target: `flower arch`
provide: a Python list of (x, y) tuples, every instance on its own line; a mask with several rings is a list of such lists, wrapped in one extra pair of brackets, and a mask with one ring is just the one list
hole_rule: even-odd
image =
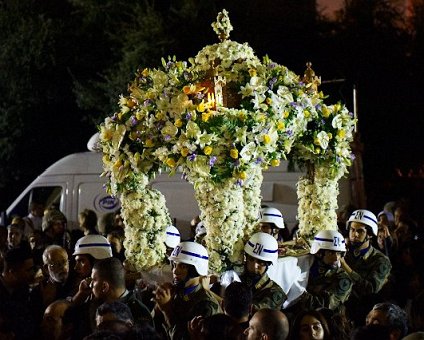
[(326, 105), (323, 94), (316, 89), (320, 81), (309, 67), (303, 78), (266, 57), (259, 61), (250, 46), (229, 40), (229, 34), (232, 29), (227, 13), (224, 9), (212, 25), (220, 40), (217, 44), (205, 46), (194, 58), (179, 62), (175, 57), (162, 60), (162, 66), (154, 69), (138, 70), (127, 95), (119, 97), (120, 111), (107, 118), (100, 127), (100, 139), (103, 153), (104, 173), (109, 179), (109, 190), (121, 198), (123, 215), (126, 225), (126, 239), (127, 259), (139, 269), (148, 269), (160, 263), (164, 256), (164, 230), (171, 222), (164, 197), (156, 190), (149, 188), (149, 180), (160, 170), (174, 172), (179, 168), (194, 186), (195, 194), (207, 231), (206, 244), (209, 251), (211, 269), (219, 273), (240, 260), (244, 243), (257, 226), (257, 217), (261, 202), (260, 189), (262, 181), (262, 170), (270, 166), (278, 166), (281, 159), (291, 158), (308, 168), (307, 175), (298, 182), (299, 214), (300, 233), (307, 238), (322, 229), (334, 228), (338, 180), (346, 172), (350, 162), (350, 143), (355, 122), (348, 110), (342, 104)]

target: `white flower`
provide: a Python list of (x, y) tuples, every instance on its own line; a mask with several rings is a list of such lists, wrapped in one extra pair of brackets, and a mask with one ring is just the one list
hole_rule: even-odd
[(329, 141), (330, 140), (328, 134), (324, 131), (320, 131), (317, 135), (317, 140), (319, 144), (320, 147), (325, 150), (326, 149), (327, 149)]

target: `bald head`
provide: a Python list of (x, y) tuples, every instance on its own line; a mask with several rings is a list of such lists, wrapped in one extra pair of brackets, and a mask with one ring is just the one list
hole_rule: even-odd
[(248, 340), (254, 340), (263, 338), (270, 340), (283, 340), (287, 339), (289, 331), (289, 323), (287, 317), (280, 311), (266, 308), (260, 310), (255, 313), (249, 322), (249, 327), (245, 330), (245, 334)]

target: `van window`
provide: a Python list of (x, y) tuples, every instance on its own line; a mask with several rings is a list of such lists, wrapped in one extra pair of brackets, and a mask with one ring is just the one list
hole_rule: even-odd
[(29, 211), (29, 206), (32, 201), (38, 202), (43, 204), (45, 208), (52, 206), (54, 206), (58, 209), (60, 209), (60, 206), (63, 188), (60, 186), (47, 186), (43, 187), (35, 187), (32, 189), (20, 200), (9, 214), (8, 218), (10, 219), (13, 216), (17, 215), (23, 217), (27, 215)]

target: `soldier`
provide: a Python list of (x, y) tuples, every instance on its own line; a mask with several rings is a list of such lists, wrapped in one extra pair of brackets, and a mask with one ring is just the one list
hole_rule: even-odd
[(349, 232), (348, 249), (345, 257), (340, 260), (342, 266), (353, 282), (352, 292), (346, 304), (350, 318), (355, 321), (357, 327), (362, 325), (367, 313), (375, 302), (376, 294), (381, 290), (389, 275), (392, 266), (389, 259), (383, 254), (371, 245), (371, 240), (373, 236), (377, 236), (378, 229), (376, 216), (371, 212), (367, 210), (356, 210), (351, 215), (347, 222), (347, 227)]
[(252, 306), (255, 311), (264, 308), (268, 308), (280, 310), (287, 297), (285, 293), (279, 285), (270, 279), (267, 273), (268, 267), (276, 262), (278, 258), (278, 245), (276, 239), (267, 233), (259, 232), (252, 236), (246, 244), (244, 249), (245, 253), (244, 269), (240, 277), (242, 282), (252, 289)]
[(348, 298), (352, 288), (352, 280), (340, 266), (340, 261), (346, 251), (345, 241), (343, 236), (336, 230), (324, 230), (318, 232), (315, 236), (311, 246), (310, 252), (315, 258), (310, 269), (309, 274), (307, 287), (302, 299), (304, 309), (317, 309), (321, 307), (333, 310), (338, 309)]
[(219, 303), (213, 294), (209, 291), (204, 289), (201, 283), (202, 276), (208, 275), (208, 254), (206, 249), (201, 245), (192, 241), (181, 242), (181, 243), (175, 247), (169, 259), (172, 263), (173, 283), (166, 283), (160, 286), (156, 289), (154, 298), (156, 305), (154, 309), (155, 317), (155, 324), (158, 330), (161, 322), (164, 327), (168, 336), (174, 340), (183, 339), (190, 339), (188, 328), (188, 322), (197, 316), (207, 317), (218, 313), (222, 313)]

